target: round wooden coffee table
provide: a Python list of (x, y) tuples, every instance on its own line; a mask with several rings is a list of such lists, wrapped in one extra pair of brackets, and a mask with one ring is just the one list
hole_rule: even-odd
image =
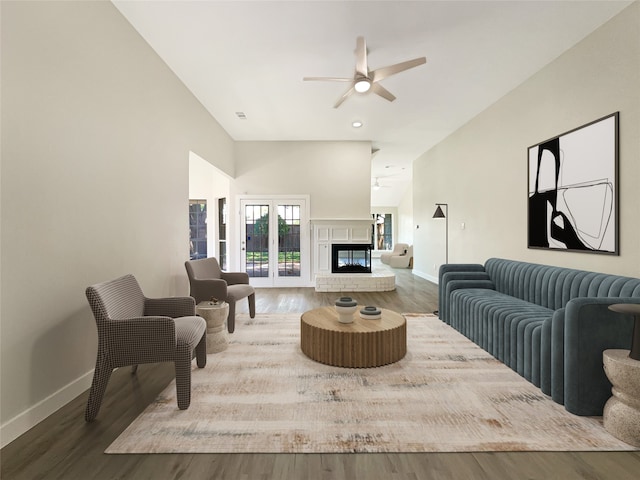
[(335, 366), (363, 368), (380, 366), (396, 362), (403, 358), (406, 354), (406, 321), (403, 316), (390, 310), (382, 309), (382, 318), (374, 320), (362, 319), (359, 314), (360, 306), (353, 315), (354, 321), (348, 324), (340, 323), (335, 307), (320, 307), (306, 312), (301, 315), (301, 350), (310, 358), (321, 363)]

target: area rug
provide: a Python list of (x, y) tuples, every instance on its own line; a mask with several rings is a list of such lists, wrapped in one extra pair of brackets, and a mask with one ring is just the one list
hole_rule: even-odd
[[(636, 450), (605, 432), (601, 417), (580, 417), (569, 413), (520, 376), (434, 316), (405, 314), (407, 321), (408, 353), (400, 362), (378, 368), (354, 369), (327, 366), (307, 358), (300, 350), (300, 314), (258, 314), (254, 320), (240, 314), (227, 351), (208, 355), (206, 369), (192, 368), (192, 405), (185, 411), (178, 410), (173, 382), (108, 448), (105, 453), (298, 453), (403, 452), (553, 451)], [(142, 367), (137, 375), (145, 375)]]

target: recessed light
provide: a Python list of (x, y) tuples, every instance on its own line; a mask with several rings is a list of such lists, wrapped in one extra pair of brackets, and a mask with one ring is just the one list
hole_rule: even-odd
[(363, 122), (361, 121), (353, 121), (352, 123), (352, 127), (355, 128), (359, 128), (363, 126)]
[(235, 113), (238, 118), (242, 120), (246, 120), (247, 118), (245, 113), (240, 111), (235, 112)]

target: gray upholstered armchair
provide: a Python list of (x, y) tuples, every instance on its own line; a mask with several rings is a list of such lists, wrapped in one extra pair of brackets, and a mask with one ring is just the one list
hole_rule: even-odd
[(248, 297), (249, 310), (251, 319), (255, 317), (255, 290), (249, 283), (249, 275), (244, 272), (225, 272), (220, 269), (217, 259), (212, 257), (205, 259), (186, 261), (185, 265), (190, 285), (190, 295), (195, 299), (196, 303), (209, 300), (213, 297), (226, 301), (229, 305), (229, 314), (227, 322), (228, 333), (233, 333), (235, 326), (235, 305), (238, 300)]
[(203, 368), (206, 364), (206, 323), (204, 319), (195, 315), (195, 303), (192, 297), (178, 297), (151, 299), (144, 296), (136, 279), (131, 274), (86, 288), (86, 295), (96, 321), (98, 332), (98, 350), (95, 370), (84, 419), (89, 422), (95, 419), (99, 411), (105, 391), (113, 369), (125, 366), (132, 366), (132, 373), (136, 373), (138, 364), (173, 361), (175, 365), (177, 400), (179, 409), (188, 409), (191, 396), (191, 361), (196, 356), (198, 367)]

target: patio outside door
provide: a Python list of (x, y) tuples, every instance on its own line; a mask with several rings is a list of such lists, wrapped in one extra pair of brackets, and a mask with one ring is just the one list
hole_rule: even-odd
[(240, 198), (242, 226), (241, 243), (242, 269), (249, 274), (251, 286), (259, 287), (275, 287), (308, 286), (309, 276), (309, 240), (307, 202), (306, 198), (292, 197), (266, 197), (262, 198)]

